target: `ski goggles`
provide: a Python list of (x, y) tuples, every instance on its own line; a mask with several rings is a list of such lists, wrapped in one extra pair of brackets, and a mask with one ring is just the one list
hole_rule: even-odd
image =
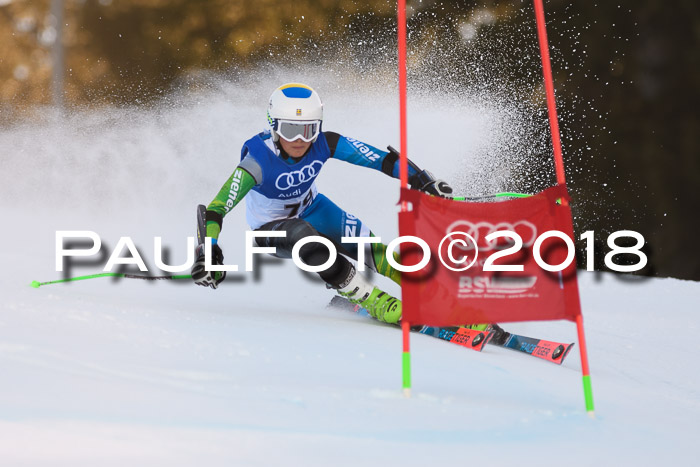
[(289, 142), (292, 142), (300, 139), (305, 142), (310, 142), (316, 139), (320, 131), (321, 125), (321, 121), (319, 120), (303, 122), (296, 121), (282, 120), (276, 120), (275, 130), (279, 136)]

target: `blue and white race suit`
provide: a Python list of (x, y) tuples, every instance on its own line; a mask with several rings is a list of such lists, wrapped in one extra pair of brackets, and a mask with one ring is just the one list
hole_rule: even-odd
[[(398, 177), (398, 162), (395, 155), (354, 139), (330, 132), (322, 132), (303, 157), (295, 160), (291, 158), (283, 159), (277, 146), (273, 143), (270, 132), (266, 131), (251, 138), (242, 146), (240, 166), (254, 177), (256, 184), (246, 196), (247, 204), (246, 219), (252, 230), (274, 220), (297, 217), (307, 221), (320, 233), (340, 245), (342, 236), (370, 236), (370, 231), (361, 220), (341, 209), (324, 195), (318, 193), (315, 181), (326, 161), (332, 158), (381, 171), (393, 177)], [(416, 171), (410, 166), (408, 175), (413, 175)]]

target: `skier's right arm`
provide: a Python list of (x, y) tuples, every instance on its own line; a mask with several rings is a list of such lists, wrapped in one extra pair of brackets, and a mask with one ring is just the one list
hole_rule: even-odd
[(206, 236), (217, 240), (221, 231), (223, 219), (246, 195), (259, 182), (254, 174), (255, 170), (250, 168), (245, 158), (221, 188), (217, 195), (212, 201), (207, 208), (206, 217)]
[[(212, 264), (223, 265), (223, 253), (218, 243), (218, 237), (221, 231), (224, 216), (239, 203), (257, 182), (251, 172), (256, 173), (255, 167), (246, 169), (245, 159), (234, 171), (207, 208), (205, 217), (206, 227), (206, 237), (212, 237)], [(206, 271), (204, 244), (199, 244), (196, 249), (196, 258), (192, 270), (192, 277), (196, 284), (216, 289), (226, 276), (226, 271)]]

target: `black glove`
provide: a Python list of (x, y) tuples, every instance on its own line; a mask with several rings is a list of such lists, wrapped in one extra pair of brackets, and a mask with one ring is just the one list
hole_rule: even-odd
[(409, 182), (412, 189), (420, 190), (428, 194), (450, 199), (453, 197), (453, 190), (449, 184), (443, 180), (437, 179), (427, 170), (423, 170), (409, 178)]
[[(216, 289), (226, 276), (226, 271), (207, 271), (205, 268), (205, 245), (200, 243), (195, 250), (196, 258), (195, 262), (192, 268), (191, 274), (194, 281), (197, 285), (208, 286)], [(220, 247), (216, 244), (212, 244), (211, 253), (212, 251), (212, 265), (223, 265), (224, 256)]]

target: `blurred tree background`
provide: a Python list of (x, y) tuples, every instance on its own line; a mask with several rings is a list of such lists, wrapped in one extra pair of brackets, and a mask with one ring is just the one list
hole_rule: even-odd
[[(576, 231), (594, 230), (601, 241), (613, 230), (630, 229), (644, 233), (651, 262), (641, 273), (700, 280), (700, 250), (697, 246), (700, 175), (700, 6), (695, 0), (544, 1), (569, 183), (573, 195)], [(282, 59), (299, 64), (344, 60), (367, 70), (395, 70), (396, 5), (394, 1), (340, 0), (0, 0), (0, 129), (31, 117), (31, 110), (54, 104), (68, 108), (107, 105), (150, 105), (178, 88), (199, 85), (195, 75), (211, 72), (226, 76)], [(488, 86), (499, 98), (531, 101), (542, 110), (540, 123), (544, 121), (542, 81), (531, 1), (409, 0), (409, 77), (441, 83), (441, 89), (473, 89)], [(524, 182), (513, 189), (540, 189), (554, 182), (549, 173), (538, 187)]]

